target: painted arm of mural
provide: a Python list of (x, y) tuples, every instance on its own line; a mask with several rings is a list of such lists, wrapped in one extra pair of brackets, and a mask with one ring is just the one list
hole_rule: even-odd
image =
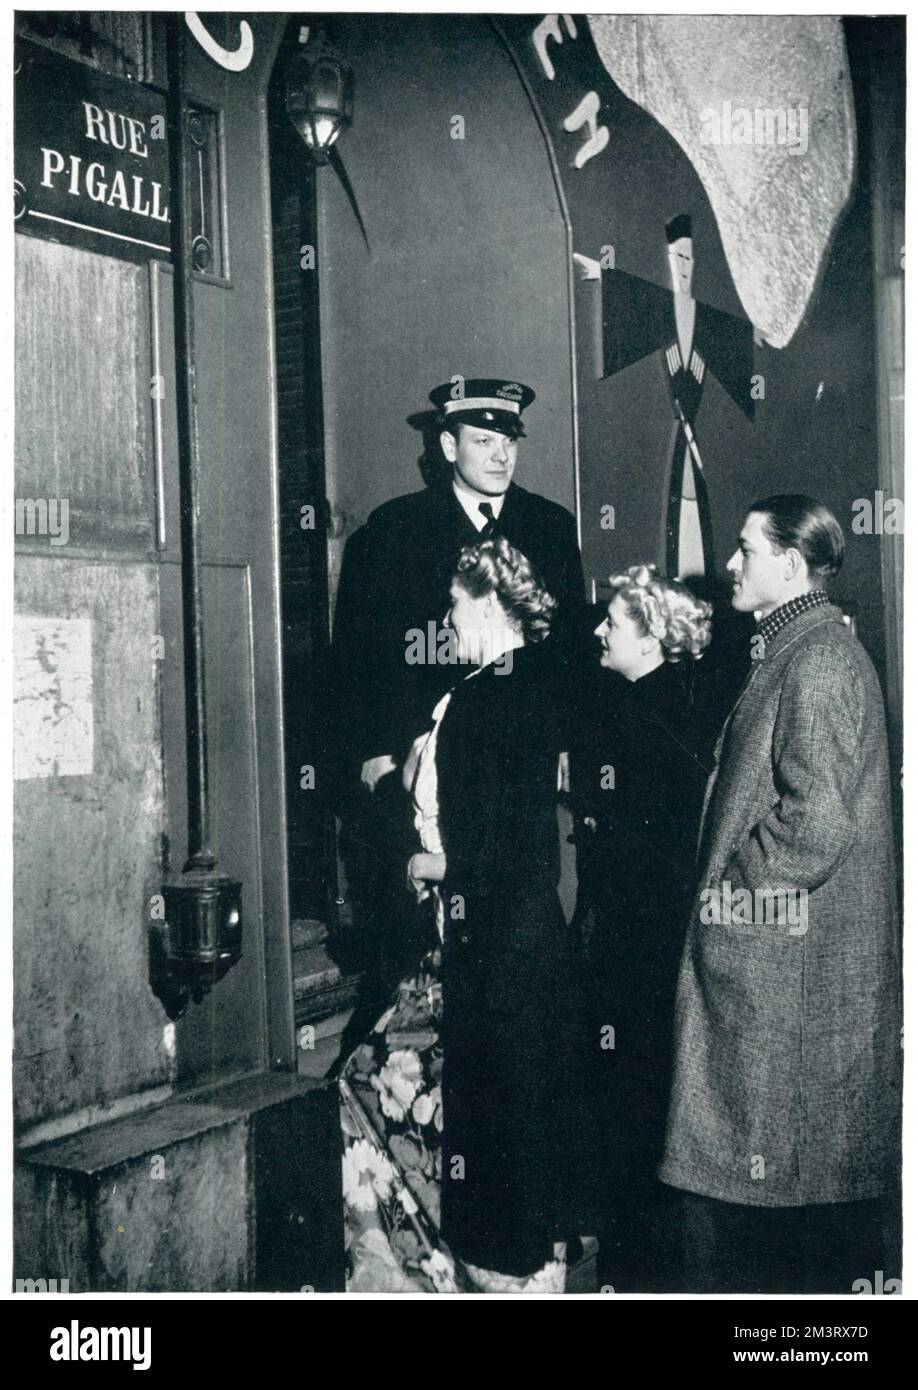
[[(579, 282), (601, 282), (601, 303), (597, 313), (596, 337), (597, 377), (609, 377), (671, 342), (675, 331), (672, 291), (612, 267), (605, 268), (600, 261), (574, 251), (573, 256)], [(754, 416), (753, 377), (753, 328), (750, 322), (695, 300), (694, 346), (706, 366), (749, 419)]]
[(866, 704), (862, 678), (835, 646), (813, 646), (794, 659), (783, 688), (772, 739), (772, 773), (777, 801), (767, 815), (753, 826), (725, 869), (723, 878), (753, 890), (772, 892), (812, 890), (824, 884), (842, 860), (855, 834), (855, 812), (861, 736)]
[(599, 281), (601, 277), (601, 267), (599, 261), (578, 253), (574, 252), (573, 259), (578, 270), (578, 279), (583, 280), (590, 280)]

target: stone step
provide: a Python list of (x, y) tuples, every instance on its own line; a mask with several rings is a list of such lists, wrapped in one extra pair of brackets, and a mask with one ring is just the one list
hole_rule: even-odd
[(326, 944), (329, 933), (322, 923), (315, 922), (298, 922), (294, 938), (295, 944), (292, 956), (295, 1020), (297, 1026), (318, 1020), (354, 1007), (358, 997), (361, 977), (359, 973), (344, 973), (331, 957)]
[(303, 993), (297, 992), (294, 1003), (295, 1011), (295, 1021), (297, 1028), (306, 1023), (313, 1023), (356, 1006), (360, 991), (361, 975), (341, 976), (336, 983), (319, 989), (308, 990)]
[(294, 951), (325, 941), (329, 934), (328, 928), (322, 921), (315, 919), (298, 919), (291, 922), (291, 937), (292, 947)]
[[(166, 1102), (18, 1152), (15, 1168), (15, 1248), (13, 1278), (67, 1280), (70, 1294), (153, 1292), (273, 1291), (296, 1292), (308, 1284), (318, 1291), (344, 1291), (344, 1259), (337, 1093), (317, 1076), (283, 1073), (258, 1073), (175, 1095)], [(181, 1194), (180, 1221), (176, 1209), (176, 1193)], [(215, 1214), (214, 1184), (220, 1184)]]
[(320, 943), (305, 948), (294, 950), (293, 959), (294, 992), (296, 998), (322, 990), (339, 983), (341, 979), (341, 970), (330, 957), (324, 945)]
[(297, 1068), (301, 1076), (319, 1079), (326, 1077), (330, 1069), (339, 1058), (342, 1036), (352, 1015), (352, 1008), (348, 1007), (308, 1026), (313, 1030), (310, 1036), (304, 1036), (305, 1030), (301, 1025), (297, 1032)]

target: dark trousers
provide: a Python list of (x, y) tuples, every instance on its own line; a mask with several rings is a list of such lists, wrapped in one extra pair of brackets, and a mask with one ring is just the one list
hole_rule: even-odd
[(774, 1208), (740, 1205), (682, 1192), (683, 1275), (686, 1291), (697, 1293), (853, 1293), (856, 1280), (867, 1278), (872, 1287), (876, 1271), (883, 1269), (882, 1203), (878, 1200)]
[(601, 1208), (597, 1269), (599, 1289), (619, 1293), (677, 1293), (683, 1291), (680, 1276), (680, 1207), (678, 1194), (652, 1178), (630, 1184), (620, 1179), (611, 1192), (607, 1191)]

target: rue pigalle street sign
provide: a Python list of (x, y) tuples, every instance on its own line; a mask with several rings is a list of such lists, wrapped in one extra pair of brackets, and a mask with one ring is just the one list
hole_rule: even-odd
[(164, 96), (129, 79), (112, 77), (24, 40), (16, 42), (15, 113), (15, 224), (18, 231), (127, 259), (145, 261), (153, 257), (170, 258), (168, 155)]

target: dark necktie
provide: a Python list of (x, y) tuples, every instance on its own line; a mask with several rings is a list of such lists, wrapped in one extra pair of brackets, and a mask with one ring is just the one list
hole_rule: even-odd
[(497, 520), (494, 515), (492, 507), (490, 503), (480, 503), (478, 509), (485, 518), (485, 526), (480, 530), (479, 534), (480, 540), (486, 540), (493, 536), (497, 530)]

